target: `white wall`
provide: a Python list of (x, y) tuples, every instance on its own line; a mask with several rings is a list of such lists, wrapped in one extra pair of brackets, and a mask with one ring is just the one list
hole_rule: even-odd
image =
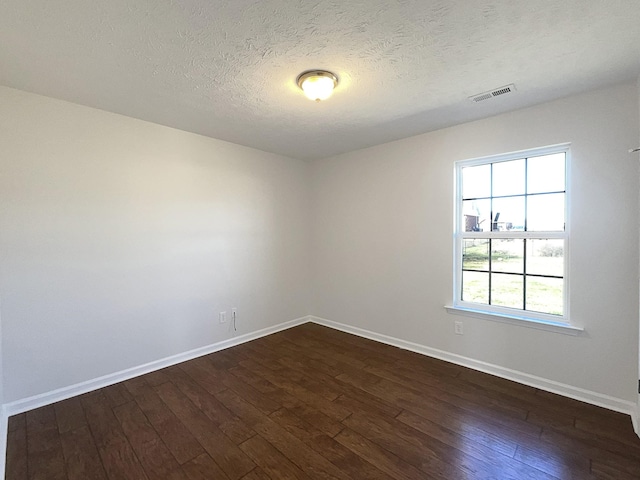
[[(0, 422), (3, 416), (2, 407), (4, 404), (4, 374), (3, 363), (2, 340), (2, 299), (0, 295)], [(2, 435), (2, 431), (0, 428), (0, 438)], [(1, 448), (0, 452), (3, 451)]]
[(0, 288), (5, 379), (4, 402), (9, 402), (125, 369), (229, 338), (234, 334), (218, 322), (218, 312), (238, 307), (238, 335), (308, 315), (309, 182), (310, 164), (113, 114), (0, 87)]
[[(634, 425), (636, 429), (636, 433), (640, 436), (640, 334), (639, 336), (639, 344), (638, 367), (638, 383), (636, 416)], [(637, 84), (638, 98), (638, 108), (640, 113), (640, 77), (639, 75)], [(633, 159), (640, 159), (640, 152), (637, 152)], [(639, 125), (638, 140), (638, 146), (640, 146), (640, 127)], [(640, 202), (640, 194), (638, 199)], [(640, 161), (637, 162), (640, 164)], [(640, 220), (639, 225), (640, 227)]]
[[(624, 400), (635, 403), (638, 368), (638, 162), (630, 159), (627, 151), (638, 139), (638, 89), (632, 83), (554, 102), (315, 162), (313, 166), (313, 231), (312, 238), (314, 295), (311, 311), (324, 318)], [(570, 303), (572, 322), (586, 329), (586, 335), (575, 337), (445, 313), (443, 306), (452, 302), (452, 245), (454, 161), (566, 142), (572, 142), (571, 176)], [(454, 336), (453, 320), (464, 320), (465, 335)]]

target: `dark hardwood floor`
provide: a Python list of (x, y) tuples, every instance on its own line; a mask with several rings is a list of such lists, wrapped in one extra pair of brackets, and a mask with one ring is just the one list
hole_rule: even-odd
[(633, 432), (630, 417), (447, 363), (312, 324), (307, 324), (261, 339), (9, 418), (6, 480), (105, 479), (229, 479), (236, 480), (329, 479), (616, 479), (640, 479), (640, 440)]

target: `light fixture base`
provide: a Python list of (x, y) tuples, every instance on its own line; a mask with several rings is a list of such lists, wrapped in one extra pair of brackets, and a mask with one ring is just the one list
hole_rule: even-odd
[(325, 99), (329, 97), (338, 83), (338, 79), (336, 75), (328, 71), (322, 70), (310, 70), (302, 73), (297, 77), (297, 84), (303, 91), (308, 98), (317, 102)]

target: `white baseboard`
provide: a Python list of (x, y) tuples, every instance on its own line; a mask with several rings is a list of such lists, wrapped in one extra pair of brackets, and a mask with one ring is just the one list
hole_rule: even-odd
[(635, 433), (640, 437), (640, 399), (639, 397), (639, 401), (635, 408), (635, 409), (632, 415), (632, 421)]
[(543, 390), (561, 395), (591, 404), (629, 415), (634, 419), (634, 425), (638, 434), (637, 420), (637, 405), (632, 402), (539, 377), (525, 373), (440, 350), (381, 334), (314, 316), (310, 316), (310, 320), (315, 323), (376, 341), (456, 364)]
[(141, 365), (76, 384), (29, 397), (5, 404), (2, 412), (4, 418), (57, 402), (69, 398), (117, 383), (148, 373), (218, 351), (225, 349), (265, 336), (311, 321), (306, 315), (300, 318), (209, 345)]

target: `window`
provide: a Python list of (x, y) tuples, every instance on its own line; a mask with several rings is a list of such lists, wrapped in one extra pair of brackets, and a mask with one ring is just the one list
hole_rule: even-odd
[(567, 201), (566, 176), (570, 146), (563, 145), (494, 157), (457, 162), (456, 167), (455, 274), (454, 303), (455, 307), (529, 320), (568, 324), (567, 279)]

